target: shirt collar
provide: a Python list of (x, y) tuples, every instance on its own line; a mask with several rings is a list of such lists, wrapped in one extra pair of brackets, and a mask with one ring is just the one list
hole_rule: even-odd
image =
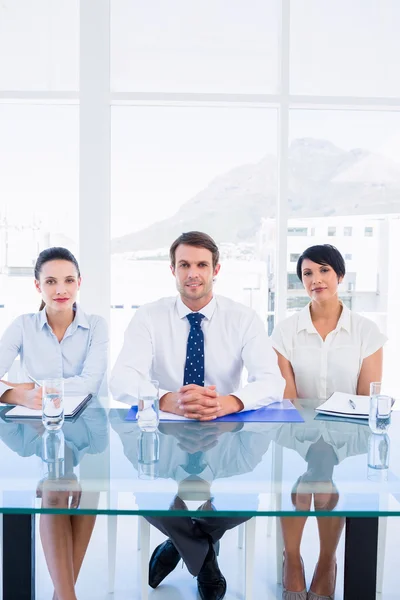
[[(311, 303), (310, 303), (300, 311), (298, 319), (297, 333), (305, 329), (308, 333), (316, 333), (316, 330), (312, 322), (310, 310)], [(351, 313), (347, 306), (341, 302), (342, 306), (342, 312), (337, 324), (336, 330), (340, 329), (344, 329), (349, 333), (351, 333)]]
[(199, 311), (193, 311), (184, 304), (180, 296), (178, 296), (176, 302), (176, 308), (180, 319), (186, 318), (187, 315), (193, 312), (199, 312), (204, 315), (207, 320), (210, 320), (215, 310), (216, 306), (216, 300), (214, 296), (208, 304)]
[(90, 326), (86, 315), (83, 310), (82, 310), (78, 304), (75, 304), (75, 310), (76, 312), (75, 317), (73, 323), (75, 323), (76, 327), (80, 327), (86, 329), (90, 329)]
[[(73, 326), (74, 330), (78, 327), (81, 327), (85, 329), (90, 329), (89, 323), (85, 314), (78, 304), (75, 304), (75, 316), (74, 320), (71, 325)], [(48, 324), (46, 309), (44, 307), (39, 313), (39, 325), (40, 329), (43, 329), (44, 325)]]

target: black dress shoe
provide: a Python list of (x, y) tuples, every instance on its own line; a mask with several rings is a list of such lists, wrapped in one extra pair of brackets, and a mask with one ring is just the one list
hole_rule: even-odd
[(199, 594), (202, 600), (222, 600), (226, 593), (226, 581), (219, 568), (213, 545), (210, 543), (209, 550), (202, 567), (197, 577), (197, 582)]
[(163, 543), (157, 547), (156, 547), (150, 559), (149, 566), (149, 585), (154, 589), (160, 584), (167, 575), (173, 571), (178, 564), (181, 558), (179, 553), (169, 538)]

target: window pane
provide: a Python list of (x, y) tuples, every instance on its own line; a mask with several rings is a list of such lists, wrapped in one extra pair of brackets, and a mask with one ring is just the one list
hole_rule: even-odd
[(396, 0), (317, 0), (298, 0), (291, 3), (291, 39), (290, 48), (291, 70), (291, 93), (353, 96), (400, 96), (400, 79), (398, 75), (398, 64), (400, 53), (400, 3)]
[(22, 313), (36, 311), (41, 303), (33, 283), (33, 265), (38, 254), (43, 248), (54, 245), (66, 246), (73, 252), (77, 252), (78, 236), (78, 106), (41, 106), (0, 104), (0, 213), (0, 306), (0, 334), (11, 319)]
[(134, 306), (176, 293), (174, 280), (170, 272), (168, 250), (173, 240), (184, 231), (201, 230), (211, 234), (221, 246), (222, 266), (216, 285), (216, 292), (230, 297), (255, 308), (265, 319), (269, 310), (273, 311), (273, 272), (275, 240), (276, 170), (276, 111), (269, 110), (222, 108), (113, 107), (112, 116), (112, 304), (124, 305), (124, 309), (112, 310), (113, 347), (116, 351), (121, 343), (124, 328), (134, 312)]
[(289, 227), (287, 232), (288, 234), (288, 236), (307, 236), (308, 234), (308, 229), (306, 228), (293, 227)]
[(249, 93), (264, 93), (277, 91), (278, 24), (279, 0), (190, 0), (179, 0), (143, 2), (139, 0), (111, 0), (111, 91), (150, 92)]
[(302, 282), (299, 280), (296, 273), (288, 273), (287, 276), (288, 286), (288, 290), (298, 290), (303, 288)]
[(287, 300), (287, 305), (288, 311), (293, 311), (293, 310), (297, 311), (300, 310), (306, 306), (309, 302), (309, 298), (306, 296), (290, 296)]
[[(386, 112), (331, 110), (292, 110), (290, 114), (290, 145), (289, 156), (290, 180), (289, 227), (298, 230), (315, 228), (315, 236), (311, 239), (306, 235), (288, 238), (288, 262), (291, 253), (303, 252), (309, 245), (329, 242), (328, 229), (337, 231), (333, 243), (343, 255), (351, 255), (351, 265), (347, 262), (347, 272), (338, 294), (351, 299), (351, 308), (376, 322), (384, 333), (388, 333), (391, 338), (384, 351), (384, 372), (385, 382), (391, 383), (395, 391), (399, 386), (394, 376), (396, 356), (400, 354), (400, 336), (392, 332), (400, 332), (400, 319), (397, 304), (393, 300), (399, 297), (398, 280), (398, 228), (400, 208), (400, 113)], [(306, 293), (292, 292), (288, 289), (288, 297), (300, 297)], [(290, 311), (298, 307), (291, 301)]]
[(69, 91), (78, 89), (79, 14), (79, 0), (19, 0), (1, 0), (0, 5), (0, 90), (42, 90), (53, 91), (60, 90)]

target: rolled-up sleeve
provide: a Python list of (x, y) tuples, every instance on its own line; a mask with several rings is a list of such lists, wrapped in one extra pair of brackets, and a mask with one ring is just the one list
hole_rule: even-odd
[(285, 381), (280, 372), (276, 354), (273, 349), (270, 339), (261, 320), (257, 315), (253, 315), (252, 319), (245, 331), (242, 350), (242, 358), (244, 366), (248, 374), (248, 384), (231, 393), (241, 400), (244, 406), (244, 410), (250, 410), (257, 409), (277, 401), (282, 401), (285, 385)]
[(107, 322), (101, 317), (97, 317), (91, 331), (88, 351), (80, 374), (72, 377), (66, 378), (64, 382), (65, 393), (70, 394), (97, 394), (99, 390), (107, 370), (108, 352), (108, 342), (109, 340)]
[(145, 307), (141, 307), (137, 311), (130, 323), (125, 333), (123, 346), (112, 371), (110, 383), (110, 389), (115, 399), (131, 404), (137, 403), (137, 393), (139, 380), (144, 377), (149, 378), (151, 370), (153, 358), (153, 347), (149, 321)]

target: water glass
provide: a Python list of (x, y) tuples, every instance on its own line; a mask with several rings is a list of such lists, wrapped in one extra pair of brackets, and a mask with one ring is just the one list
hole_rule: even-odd
[(64, 473), (65, 445), (65, 439), (62, 430), (57, 431), (45, 431), (42, 437), (42, 459), (47, 466), (47, 471), (46, 476), (50, 479), (58, 479), (62, 477)]
[(137, 449), (138, 453), (138, 474), (140, 479), (154, 479), (158, 478), (159, 470), (159, 436), (158, 431), (141, 431), (139, 436)]
[(387, 434), (371, 434), (368, 441), (368, 479), (375, 481), (387, 481), (388, 476), (390, 449), (390, 440)]
[(385, 434), (388, 430), (391, 420), (391, 411), (393, 400), (390, 396), (382, 394), (381, 390), (382, 386), (381, 382), (372, 382), (370, 385), (370, 400), (369, 421), (369, 425), (372, 432), (376, 434)]
[(42, 390), (42, 421), (45, 428), (49, 431), (56, 431), (60, 429), (64, 422), (64, 381), (62, 378), (44, 379)]
[(148, 380), (144, 379), (139, 382), (138, 391), (138, 406), (137, 419), (139, 427), (142, 431), (155, 432), (159, 423), (159, 383), (155, 380)]

